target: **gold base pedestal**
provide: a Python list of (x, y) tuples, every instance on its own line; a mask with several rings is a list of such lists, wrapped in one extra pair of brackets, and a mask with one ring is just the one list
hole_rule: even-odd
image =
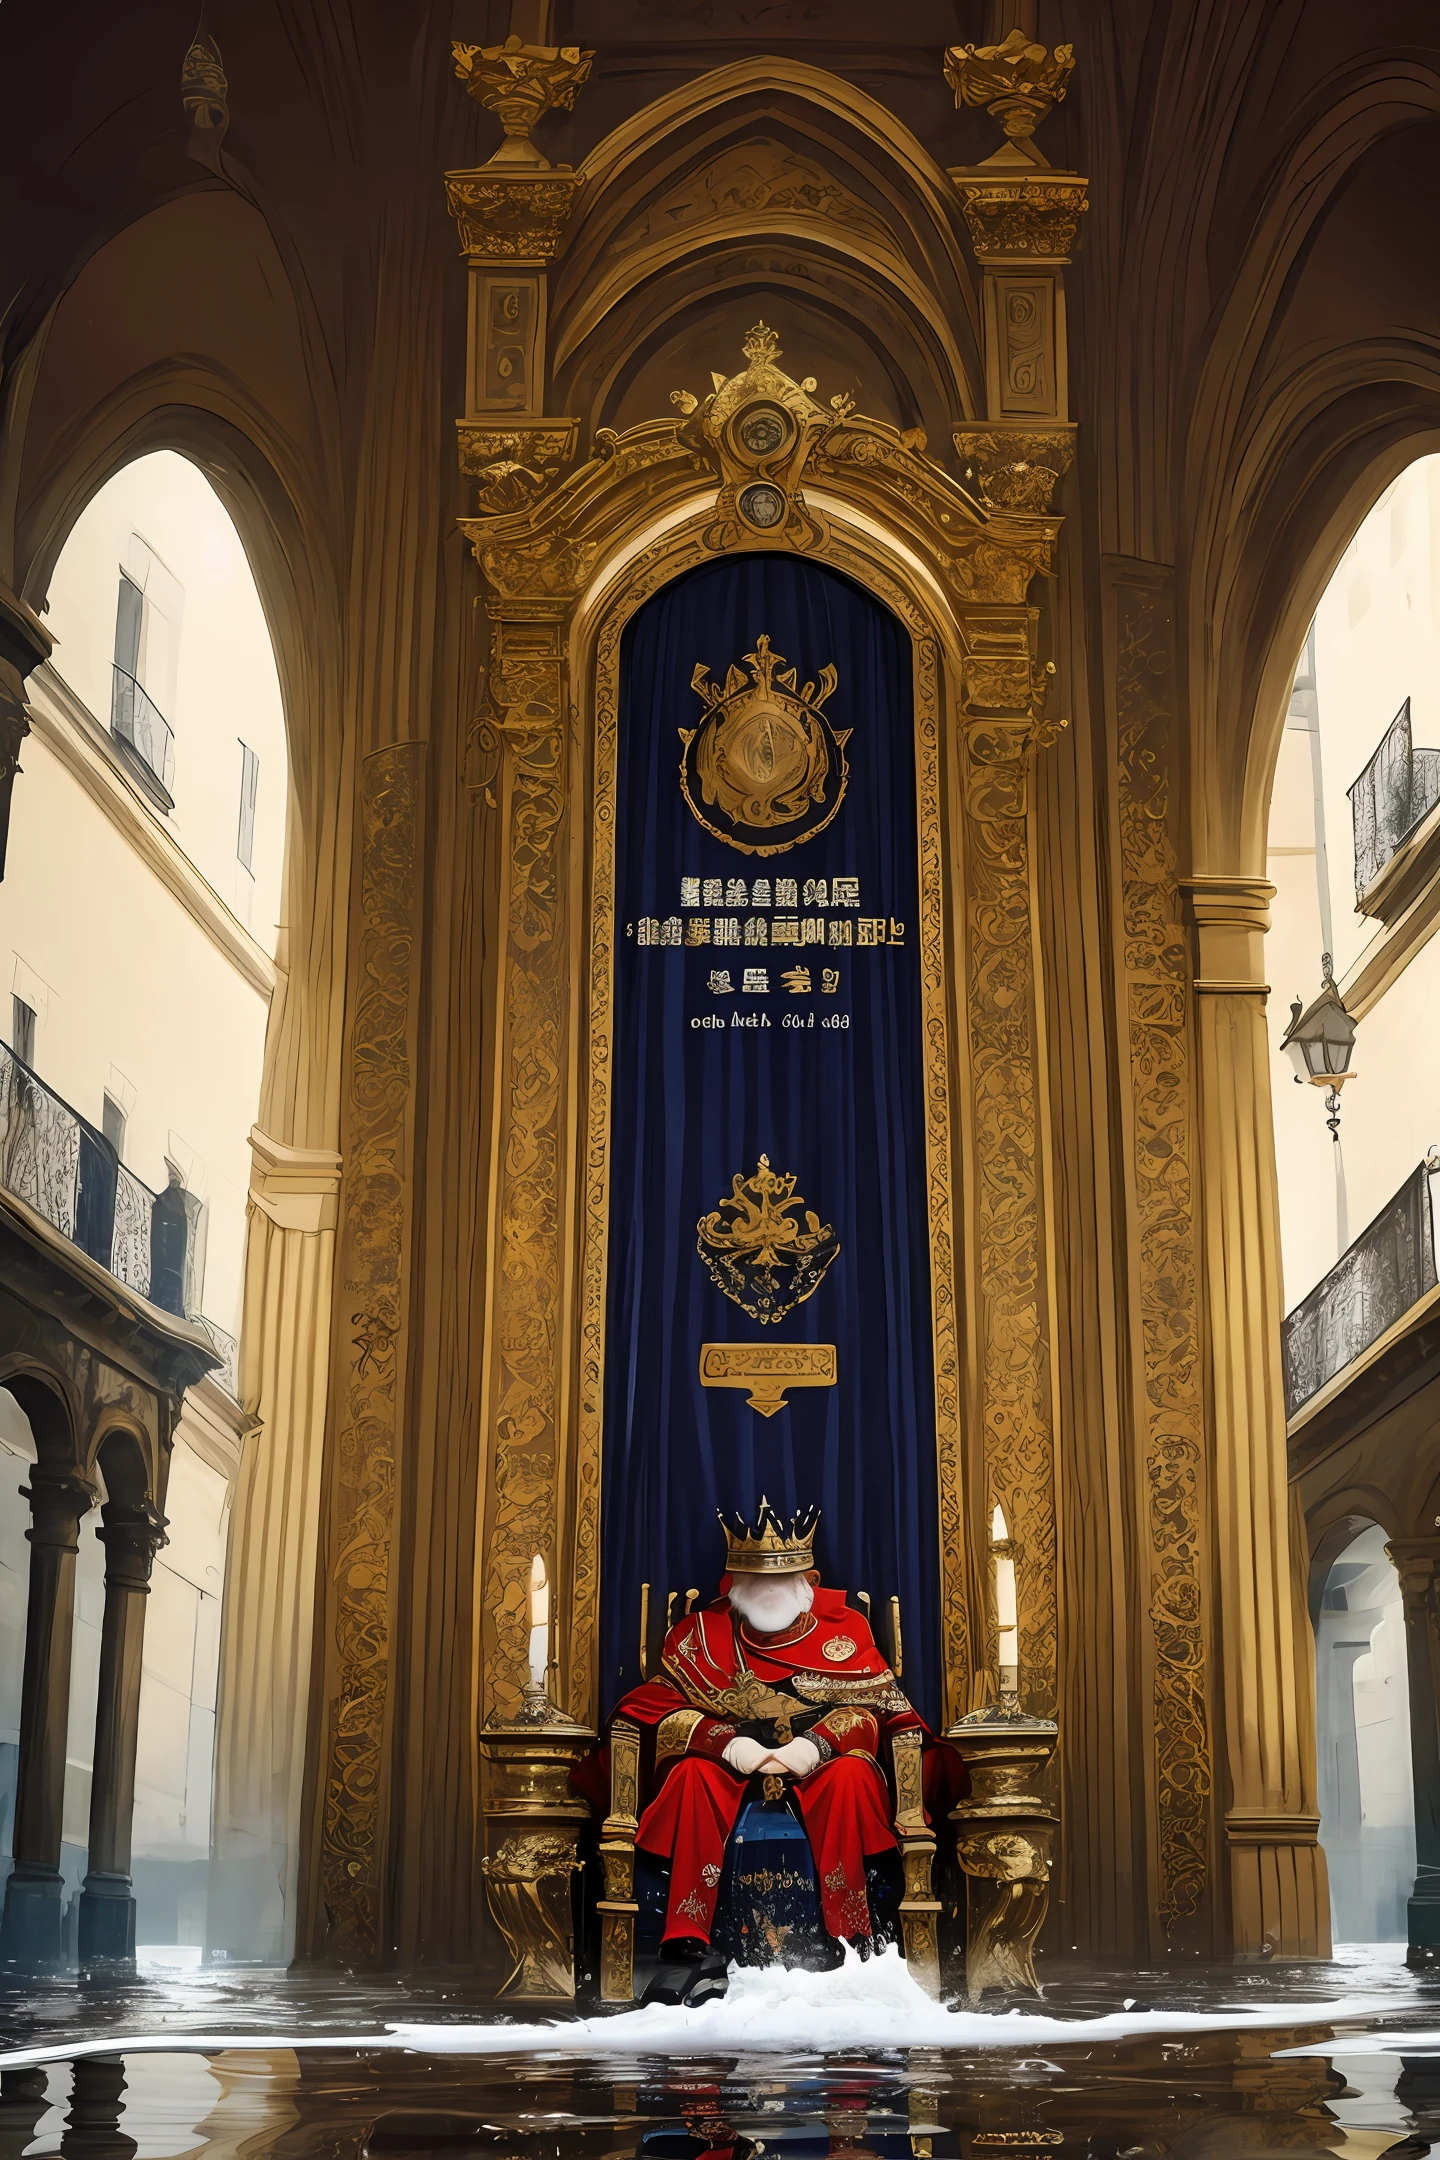
[(482, 1801), (487, 1848), (482, 1863), (489, 1908), (515, 1963), (497, 1993), (531, 2001), (573, 2001), (576, 1991), (571, 1879), (579, 1866), (577, 1839), (590, 1810), (569, 1784), (572, 1767), (595, 1747), (598, 1735), (567, 1717), (537, 1684), (526, 1688), (519, 1719), (487, 1721), (480, 1734)]
[(958, 1858), (968, 1880), (966, 1991), (969, 2002), (977, 2003), (987, 1990), (1039, 1992), (1033, 1964), (1034, 1944), (1047, 1910), (1052, 1837), (1059, 1818), (1032, 1789), (1055, 1749), (1058, 1733), (1054, 1721), (1032, 1718), (1003, 1702), (962, 1719), (947, 1733), (968, 1765), (973, 1791), (951, 1812), (958, 1831)]

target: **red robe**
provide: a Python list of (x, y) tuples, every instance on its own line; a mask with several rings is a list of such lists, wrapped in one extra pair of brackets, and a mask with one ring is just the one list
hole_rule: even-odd
[(724, 1598), (680, 1621), (667, 1635), (662, 1656), (664, 1675), (630, 1692), (614, 1713), (654, 1735), (652, 1796), (640, 1819), (637, 1845), (671, 1862), (664, 1940), (710, 1937), (726, 1847), (750, 1781), (722, 1761), (725, 1746), (742, 1733), (772, 1747), (803, 1736), (820, 1747), (821, 1764), (796, 1784), (796, 1797), (815, 1860), (824, 1923), (831, 1936), (856, 1941), (870, 1936), (864, 1857), (894, 1849), (893, 1804), (881, 1763), (882, 1745), (898, 1732), (924, 1728), (878, 1651), (864, 1615), (846, 1606), (843, 1593), (816, 1587), (813, 1609), (779, 1635), (753, 1635)]

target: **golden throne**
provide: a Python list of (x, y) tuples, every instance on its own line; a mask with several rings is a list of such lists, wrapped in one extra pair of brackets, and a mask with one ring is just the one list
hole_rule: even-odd
[[(605, 1891), (597, 1906), (600, 1919), (600, 2000), (608, 2004), (633, 2003), (638, 1902), (635, 1896), (636, 1838), (639, 1820), (640, 1732), (638, 1726), (618, 1717), (611, 1726), (609, 1809), (601, 1829), (599, 1847)], [(903, 1894), (899, 1910), (903, 1953), (916, 1981), (937, 1999), (940, 1987), (938, 1919), (941, 1908), (931, 1889), (937, 1838), (926, 1820), (922, 1784), (922, 1734), (913, 1731), (897, 1734), (892, 1746), (895, 1799), (893, 1823), (903, 1865)], [(648, 1641), (648, 1584), (642, 1595), (642, 1676), (647, 1677), (651, 1664)], [(896, 1650), (899, 1644), (899, 1610), (892, 1613)], [(667, 1619), (677, 1600), (673, 1592), (666, 1602)], [(861, 1593), (858, 1602), (868, 1615), (869, 1599)]]

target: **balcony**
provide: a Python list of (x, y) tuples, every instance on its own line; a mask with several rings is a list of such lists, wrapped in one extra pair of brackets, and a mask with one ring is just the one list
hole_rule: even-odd
[(169, 725), (137, 679), (115, 663), (113, 668), (111, 732), (125, 754), (127, 763), (145, 792), (166, 812), (173, 808), (174, 736)]
[(1410, 701), (1406, 699), (1364, 770), (1348, 791), (1352, 807), (1357, 905), (1364, 914), (1385, 913), (1374, 891), (1390, 864), (1440, 801), (1440, 750), (1414, 747), (1412, 739)]
[(1440, 1204), (1440, 1151), (1432, 1151), (1320, 1282), (1283, 1321), (1282, 1336), (1287, 1413), (1290, 1418), (1394, 1326), (1436, 1286), (1436, 1214)]
[(236, 1340), (194, 1311), (186, 1291), (194, 1270), (195, 1200), (176, 1183), (157, 1195), (125, 1166), (110, 1142), (49, 1088), (13, 1051), (0, 1043), (0, 1184), (124, 1285), (167, 1313), (197, 1321), (223, 1362), (214, 1377), (234, 1396)]

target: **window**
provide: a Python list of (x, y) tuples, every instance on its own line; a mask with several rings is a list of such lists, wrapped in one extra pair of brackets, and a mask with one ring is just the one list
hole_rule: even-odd
[(240, 745), (242, 753), (237, 841), (237, 857), (247, 871), (253, 871), (253, 851), (259, 763), (257, 754), (242, 741)]
[(160, 809), (170, 810), (174, 755), (173, 732), (166, 712), (173, 712), (179, 631), (184, 601), (183, 587), (138, 534), (132, 534), (119, 570), (112, 690), (111, 730), (124, 749), (129, 770)]
[(125, 1109), (107, 1089), (103, 1095), (102, 1128), (104, 1136), (114, 1148), (117, 1154), (123, 1158), (127, 1120)]
[(122, 569), (120, 575), (114, 650), (114, 665), (133, 679), (138, 678), (143, 608), (143, 592)]
[(34, 1067), (36, 1051), (36, 1009), (17, 995), (12, 995), (12, 1008), (11, 1046), (17, 1056), (29, 1066)]

